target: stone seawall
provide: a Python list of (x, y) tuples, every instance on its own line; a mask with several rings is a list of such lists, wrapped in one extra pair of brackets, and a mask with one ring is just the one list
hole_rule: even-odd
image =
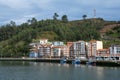
[[(58, 58), (0, 58), (0, 61), (28, 61), (41, 62), (49, 62), (60, 63), (60, 60), (62, 59)], [(103, 66), (116, 67), (120, 67), (120, 61), (96, 61), (96, 66)], [(66, 63), (71, 64), (72, 64), (72, 60), (74, 59), (67, 59)], [(86, 65), (87, 60), (81, 60), (81, 64), (85, 64)]]

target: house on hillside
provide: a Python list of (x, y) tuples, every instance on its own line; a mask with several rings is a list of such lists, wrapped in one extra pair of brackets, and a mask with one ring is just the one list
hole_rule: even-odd
[(40, 44), (47, 44), (48, 43), (48, 39), (40, 39)]

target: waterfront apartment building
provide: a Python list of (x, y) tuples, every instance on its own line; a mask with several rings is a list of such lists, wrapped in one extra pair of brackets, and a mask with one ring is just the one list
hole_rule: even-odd
[(65, 45), (64, 44), (63, 42), (59, 41), (54, 41), (56, 42), (52, 42), (53, 46), (51, 52), (51, 56), (54, 57), (69, 57), (69, 47)]
[(103, 49), (103, 42), (102, 41), (92, 40), (90, 42), (89, 41), (87, 45), (88, 49), (88, 56), (91, 57), (96, 57), (97, 55), (97, 50), (102, 49)]
[(56, 58), (60, 57), (61, 55), (61, 47), (56, 46), (58, 47), (53, 46), (51, 52), (51, 57)]
[(52, 42), (53, 46), (51, 52), (51, 57), (55, 57), (56, 58), (61, 57), (63, 53), (62, 50), (62, 46), (64, 45), (63, 42), (59, 41), (56, 41)]
[(108, 49), (99, 49), (98, 51), (97, 49), (97, 53), (96, 57), (110, 57), (110, 50)]
[(38, 57), (38, 44), (40, 43), (31, 43), (30, 45), (29, 43), (30, 54), (29, 52), (29, 57), (33, 58), (34, 57)]
[(68, 50), (69, 57), (73, 57), (74, 56), (73, 53), (73, 42), (67, 42)]
[(91, 41), (87, 43), (85, 41), (79, 40), (81, 41), (71, 42), (67, 42), (67, 45), (66, 45), (62, 42), (60, 41), (48, 42), (48, 39), (40, 39), (40, 42), (32, 43), (30, 45), (30, 51), (32, 56), (34, 52), (35, 57), (74, 57), (72, 58), (79, 57), (91, 57), (106, 56), (118, 54), (116, 56), (120, 55), (120, 46), (111, 46), (109, 51), (109, 49), (103, 49), (103, 42), (101, 41), (91, 40)]
[(69, 57), (69, 46), (64, 45), (62, 48), (63, 56), (64, 57)]
[[(35, 57), (49, 57), (51, 56), (51, 50), (52, 44), (48, 43), (48, 39), (41, 39), (39, 40), (41, 41), (32, 43), (28, 46), (30, 46), (30, 55), (29, 56), (34, 54)], [(36, 56), (36, 55), (37, 55), (38, 56)]]
[(67, 58), (67, 54), (66, 50), (67, 52), (66, 46), (53, 46), (51, 52), (51, 57), (60, 58), (61, 57), (65, 57), (66, 56)]
[(78, 42), (73, 42), (72, 46), (70, 48), (70, 57), (85, 57), (86, 55), (85, 48), (86, 42), (84, 41), (76, 41)]
[(29, 55), (30, 58), (37, 58), (38, 57), (38, 53), (33, 51), (31, 51)]
[(110, 49), (110, 53), (111, 57), (120, 57), (120, 45), (111, 45)]
[(38, 51), (39, 57), (51, 57), (51, 52), (52, 44), (40, 44), (38, 48)]

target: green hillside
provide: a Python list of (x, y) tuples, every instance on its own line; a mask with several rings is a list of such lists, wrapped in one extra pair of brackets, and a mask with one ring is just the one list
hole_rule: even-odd
[[(88, 41), (92, 39), (101, 40), (100, 34), (99, 31), (100, 30), (104, 27), (104, 25), (117, 23), (115, 22), (104, 21), (102, 18), (90, 19), (78, 20), (72, 21), (68, 21), (65, 15), (65, 19), (59, 20), (55, 18), (56, 19), (49, 19), (45, 20), (37, 21), (37, 19), (33, 18), (32, 19), (27, 21), (27, 22), (20, 25), (16, 25), (15, 22), (12, 21), (8, 24), (0, 27), (0, 55), (3, 57), (15, 57), (28, 56), (29, 50), (29, 43), (39, 40), (41, 38), (48, 38), (50, 42), (51, 41), (65, 41), (63, 42), (72, 41), (83, 40)], [(118, 34), (117, 32), (116, 35)], [(118, 35), (117, 37), (119, 37)]]
[(117, 25), (111, 28), (110, 30), (106, 31), (105, 36), (105, 41), (104, 39), (105, 45), (105, 47), (109, 46), (113, 44), (117, 44), (120, 45), (120, 24), (117, 24)]

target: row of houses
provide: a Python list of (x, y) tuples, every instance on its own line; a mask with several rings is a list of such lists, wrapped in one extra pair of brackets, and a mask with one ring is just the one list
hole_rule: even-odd
[(87, 58), (94, 57), (116, 57), (120, 58), (120, 45), (113, 45), (111, 46), (107, 49), (103, 49), (103, 43), (102, 41), (92, 40), (88, 42), (82, 41), (82, 40), (74, 42), (67, 42), (66, 46), (63, 42), (60, 41), (48, 42), (48, 39), (40, 39), (40, 41), (35, 43), (31, 43), (30, 46), (30, 55), (28, 56), (33, 57), (47, 57), (51, 58), (66, 57), (72, 58), (79, 57), (83, 57)]

